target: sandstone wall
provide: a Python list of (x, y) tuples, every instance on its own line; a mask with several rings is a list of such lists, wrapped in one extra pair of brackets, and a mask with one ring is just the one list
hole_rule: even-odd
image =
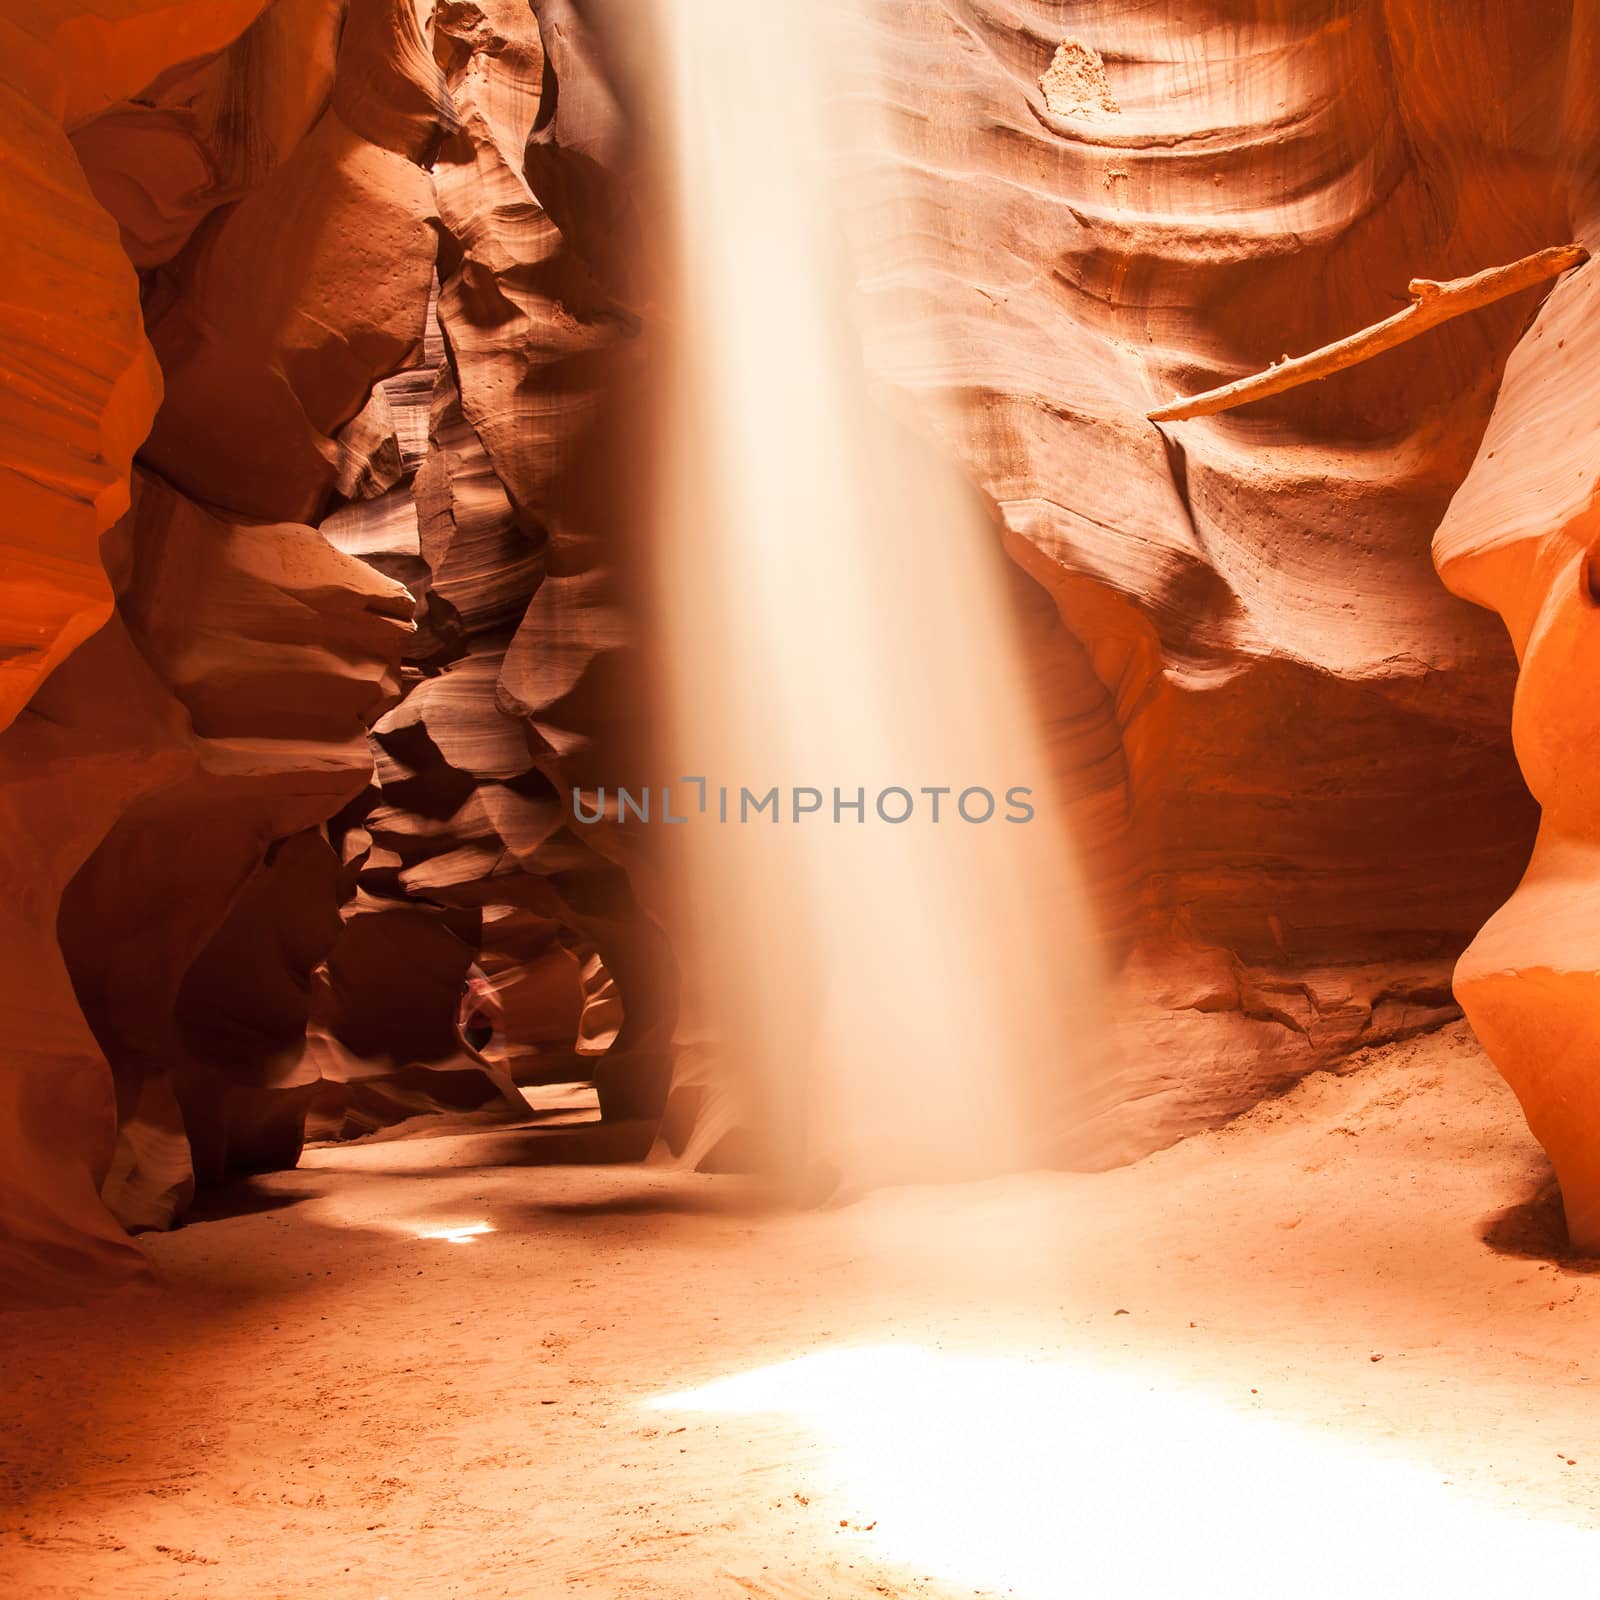
[[(511, 1081), (583, 1072), (641, 1153), (666, 1103), (678, 997), (654, 865), (628, 828), (567, 826), (566, 791), (651, 781), (648, 566), (633, 513), (648, 404), (652, 257), (639, 217), (648, 130), (629, 118), (626, 5), (595, 0), (304, 0), (27, 6), (3, 4), (1, 223), (13, 247), (0, 338), (0, 773), (9, 879), (0, 998), (9, 1043), (0, 1080), (0, 1278), (25, 1297), (138, 1264), (120, 1229), (178, 1219), (196, 1182), (294, 1161), (305, 1131), (351, 1135), (436, 1105), (510, 1114)], [(1178, 0), (863, 0), (843, 36), (857, 244), (886, 400), (943, 444), (989, 501), (1016, 574), (1018, 617), (1118, 984), (1117, 1062), (1080, 1090), (1078, 1160), (1119, 1161), (1226, 1117), (1299, 1074), (1452, 1015), (1451, 964), (1523, 873), (1537, 817), (1510, 750), (1515, 663), (1494, 606), (1522, 657), (1515, 748), (1544, 818), (1532, 869), (1459, 969), (1457, 989), (1577, 1197), (1592, 1188), (1584, 1071), (1596, 959), (1582, 909), (1599, 843), (1590, 728), (1594, 577), (1586, 272), (1556, 288), (1527, 338), (1535, 295), (1453, 324), (1368, 366), (1234, 414), (1156, 429), (1150, 406), (1306, 350), (1397, 309), (1410, 276), (1449, 277), (1582, 236), (1592, 213), (1595, 20), (1583, 5), (1276, 0), (1204, 8)], [(488, 1062), (461, 1044), (454, 1004), (473, 961), (507, 996), (512, 1035)]]
[(879, 359), (885, 375), (941, 404), (950, 439), (1004, 517), (1011, 554), (1050, 594), (1087, 667), (1056, 721), (1065, 759), (1080, 772), (1079, 831), (1121, 965), (1123, 1064), (1085, 1102), (1085, 1159), (1117, 1159), (1227, 1114), (1297, 1074), (1449, 1015), (1453, 957), (1522, 870), (1535, 815), (1506, 756), (1512, 664), (1495, 621), (1440, 593), (1428, 541), (1476, 450), (1505, 360), (1534, 309), (1526, 295), (1365, 366), (1236, 413), (1156, 429), (1145, 410), (1351, 333), (1403, 305), (1408, 279), (1474, 271), (1570, 236), (1558, 132), (1569, 35), (1564, 9), (1353, 4), (1047, 4), (1016, 0), (931, 0), (873, 8), (853, 59), (881, 64), (883, 87), (863, 86), (882, 150), (863, 192), (864, 223), (910, 171), (913, 197), (897, 237), (865, 226), (878, 292), (894, 315), (938, 328), (947, 354), (936, 371), (906, 369), (891, 338)]
[[(1596, 518), (1597, 345), (1600, 341), (1600, 294), (1592, 262), (1556, 286), (1511, 358), (1480, 448), (1433, 541), (1438, 570), (1452, 590), (1500, 613), (1521, 663), (1511, 727), (1522, 772), (1542, 810), (1536, 845), (1520, 884), (1473, 941), (1456, 970), (1455, 990), (1478, 1036), (1521, 1100), (1531, 1126), (1554, 1160), (1573, 1241), (1587, 1252), (1600, 1250), (1600, 1084), (1593, 1069), (1600, 1045), (1600, 681), (1600, 522)], [(1575, 8), (1566, 77), (1551, 84), (1547, 115), (1557, 131), (1574, 237), (1595, 250), (1600, 219), (1597, 159), (1600, 112), (1594, 68), (1600, 49), (1600, 11), (1586, 0)]]

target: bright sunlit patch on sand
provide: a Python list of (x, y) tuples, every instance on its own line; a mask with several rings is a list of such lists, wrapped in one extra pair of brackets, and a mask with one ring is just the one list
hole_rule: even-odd
[(786, 1414), (830, 1443), (831, 1482), (815, 1486), (848, 1504), (876, 1554), (938, 1578), (1037, 1600), (1157, 1596), (1210, 1597), (1495, 1596), (1540, 1593), (1546, 1584), (1591, 1593), (1600, 1536), (1574, 1527), (1518, 1519), (1452, 1491), (1424, 1467), (1370, 1455), (1334, 1439), (1206, 1398), (1067, 1363), (943, 1353), (912, 1344), (823, 1352), (650, 1401), (651, 1410), (725, 1415)]
[(418, 1239), (440, 1241), (459, 1244), (472, 1242), (476, 1238), (494, 1231), (493, 1225), (483, 1219), (474, 1222), (417, 1230)]

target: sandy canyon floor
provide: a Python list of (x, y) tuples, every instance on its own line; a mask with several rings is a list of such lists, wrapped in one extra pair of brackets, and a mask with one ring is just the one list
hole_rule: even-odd
[(1600, 1282), (1557, 1251), (1544, 1165), (1507, 1093), (1460, 1025), (1319, 1075), (1232, 1125), (1119, 1171), (883, 1192), (839, 1209), (775, 1214), (739, 1183), (656, 1168), (506, 1167), (506, 1134), (463, 1133), (313, 1150), (300, 1170), (248, 1186), (249, 1211), (146, 1240), (161, 1283), (84, 1309), (0, 1318), (0, 1568), (6, 1593), (32, 1600), (268, 1600), (792, 1597), (1468, 1595), (1600, 1592)]

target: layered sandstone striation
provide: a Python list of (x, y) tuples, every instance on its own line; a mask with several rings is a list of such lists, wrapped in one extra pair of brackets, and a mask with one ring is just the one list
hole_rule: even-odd
[(400, 470), (323, 521), (324, 536), (406, 581), (419, 601), (419, 632), (406, 652), (406, 698), (374, 727), (375, 779), (363, 802), (335, 823), (356, 885), (345, 926), (379, 938), (362, 1001), (346, 1008), (368, 1028), (389, 1007), (385, 989), (417, 966), (394, 958), (407, 939), (425, 936), (456, 990), (473, 959), (503, 998), (494, 1064), (526, 1084), (595, 1075), (607, 1115), (639, 1121), (636, 1154), (647, 1149), (666, 1090), (673, 1013), (664, 938), (633, 892), (625, 832), (575, 827), (566, 793), (637, 770), (651, 702), (629, 679), (639, 608), (629, 604), (624, 518), (606, 499), (608, 447), (627, 459), (615, 415), (627, 392), (627, 347), (639, 324), (630, 302), (624, 131), (581, 21), (558, 6), (536, 15), (511, 1), (437, 13), (432, 40), (451, 119), (431, 161), (440, 224), (439, 285), (423, 364), (384, 383), (352, 432), (394, 433)]
[[(597, 1077), (610, 1115), (638, 1118), (628, 1151), (645, 1152), (666, 1090), (673, 1009), (664, 937), (636, 900), (615, 829), (574, 832), (557, 797), (567, 781), (604, 782), (647, 718), (643, 696), (618, 691), (630, 651), (616, 509), (595, 513), (591, 473), (572, 464), (620, 425), (617, 355), (639, 327), (629, 301), (625, 129), (581, 19), (566, 7), (306, 0), (161, 12), (173, 54), (160, 55), (136, 5), (112, 3), (18, 56), (38, 76), (17, 81), (55, 128), (12, 220), (54, 251), (17, 281), (61, 327), (16, 325), (17, 406), (18, 493), (62, 492), (17, 514), (50, 570), (15, 567), (17, 725), (0, 739), (19, 895), (7, 913), (13, 1056), (0, 1139), (12, 1176), (0, 1181), (9, 1292), (47, 1294), (91, 1266), (137, 1266), (120, 1230), (180, 1220), (198, 1184), (295, 1162), (305, 1136), (349, 1136), (440, 1107), (511, 1118), (526, 1113), (514, 1084)], [(482, 1055), (462, 1038), (462, 987), (472, 975), (495, 992), (496, 1035)], [(60, 256), (100, 275), (63, 309), (43, 303)], [(33, 225), (52, 182), (70, 196), (60, 241)]]
[[(305, 1134), (354, 1135), (439, 1105), (511, 1117), (520, 1083), (591, 1077), (628, 1154), (648, 1148), (667, 1102), (679, 997), (658, 863), (618, 816), (578, 827), (569, 796), (661, 781), (652, 764), (650, 553), (640, 542), (657, 264), (626, 5), (572, 0), (110, 0), (48, 7), (2, 4), (0, 220), (13, 247), (0, 333), (0, 778), (11, 896), (0, 914), (7, 1047), (0, 1092), (0, 1273), (23, 1296), (138, 1262), (121, 1231), (180, 1219), (196, 1184), (295, 1161)], [(1559, 1165), (1577, 1235), (1600, 1239), (1587, 1058), (1600, 957), (1582, 911), (1600, 856), (1592, 751), (1595, 594), (1589, 267), (1555, 288), (1530, 335), (1535, 289), (1326, 380), (1224, 415), (1152, 425), (1149, 410), (1327, 344), (1400, 310), (1411, 278), (1456, 278), (1573, 238), (1590, 244), (1593, 19), (1495, 6), (1252, 4), (1229, 12), (1119, 0), (863, 0), (841, 19), (848, 219), (884, 403), (935, 440), (987, 499), (1013, 572), (1016, 622), (1116, 980), (1115, 1059), (1074, 1088), (1077, 1160), (1120, 1161), (1236, 1112), (1300, 1074), (1452, 1016), (1451, 964), (1500, 904), (1456, 974), (1456, 990)], [(456, 1026), (467, 978), (496, 990), (497, 1036), (480, 1054)]]
[[(1481, 446), (1434, 539), (1438, 571), (1454, 591), (1501, 614), (1520, 663), (1512, 725), (1517, 758), (1529, 788), (1543, 809), (1532, 859), (1515, 891), (1476, 937), (1456, 969), (1455, 992), (1486, 1049), (1519, 1097), (1532, 1129), (1554, 1160), (1572, 1241), (1587, 1252), (1600, 1252), (1600, 1085), (1593, 1067), (1600, 1047), (1600, 926), (1594, 913), (1600, 881), (1600, 527), (1598, 519), (1596, 343), (1600, 341), (1600, 292), (1592, 263), (1556, 287), (1511, 358)], [(1596, 17), (1583, 9), (1564, 94), (1552, 103), (1570, 182), (1574, 233), (1593, 248), (1600, 223), (1593, 154), (1600, 119), (1593, 77)]]
[(46, 7), (10, 0), (0, 10), (0, 40), (6, 64), (0, 76), (0, 136), (8, 156), (0, 176), (0, 226), (8, 240), (6, 301), (0, 324), (0, 522), (5, 560), (0, 586), (0, 727), (10, 722), (45, 675), (110, 616), (111, 594), (96, 554), (96, 540), (127, 507), (130, 459), (149, 427), (161, 394), (161, 379), (140, 322), (136, 274), (74, 153), (71, 136), (167, 68), (225, 44), (260, 12), (265, 0), (175, 4), (170, 0), (68, 0)]
[[(875, 356), (884, 376), (927, 397), (975, 480), (996, 502), (1013, 557), (1047, 590), (1081, 653), (1079, 688), (1049, 715), (1080, 796), (1075, 823), (1119, 969), (1121, 1065), (1084, 1089), (1083, 1159), (1118, 1159), (1233, 1111), (1296, 1074), (1449, 1016), (1453, 957), (1517, 879), (1535, 814), (1506, 755), (1512, 668), (1501, 631), (1439, 588), (1428, 540), (1474, 456), (1504, 363), (1538, 301), (1527, 292), (1347, 372), (1225, 415), (1152, 426), (1146, 411), (1352, 334), (1404, 307), (1410, 279), (1459, 277), (1574, 238), (1555, 126), (1570, 43), (1565, 22), (1475, 7), (1470, 27), (1418, 7), (1250, 5), (1221, 19), (1199, 10), (1112, 3), (1072, 10), (1021, 0), (926, 4), (867, 7), (846, 58), (864, 64), (861, 94), (880, 153), (864, 183), (862, 248), (883, 316), (909, 330)], [(942, 360), (910, 364), (917, 324), (940, 330)], [(891, 214), (882, 198), (909, 189), (910, 202)]]
[(116, 1105), (106, 1067), (79, 1006), (56, 936), (56, 910), (73, 875), (126, 808), (151, 791), (181, 780), (189, 765), (185, 718), (112, 616), (112, 586), (97, 554), (97, 540), (129, 507), (130, 463), (160, 400), (160, 374), (141, 326), (138, 281), (113, 219), (97, 202), (68, 137), (175, 63), (224, 46), (262, 10), (260, 0), (178, 5), (150, 0), (103, 0), (100, 4), (44, 7), (9, 3), (0, 12), (6, 66), (0, 78), (0, 119), (7, 158), (0, 170), (0, 223), (8, 239), (6, 308), (0, 315), (0, 526), (5, 558), (0, 583), (0, 737), (8, 884), (0, 987), (7, 1046), (0, 1105), (0, 1247), (8, 1296), (46, 1293), (88, 1270), (126, 1270), (137, 1262), (98, 1195), (118, 1138)]
[[(400, 654), (414, 634), (414, 596), (401, 582), (333, 546), (314, 526), (362, 477), (357, 446), (341, 438), (381, 377), (420, 354), (438, 237), (428, 157), (449, 121), (415, 8), (381, 1), (154, 7), (112, 0), (34, 44), (20, 23), (5, 114), (33, 118), (5, 181), (24, 187), (8, 232), (26, 245), (12, 280), (11, 370), (7, 526), (29, 542), (0, 585), (21, 629), (7, 638), (6, 672), (24, 709), (0, 739), (16, 895), (7, 913), (6, 1005), (10, 1046), (0, 1130), (7, 1295), (49, 1294), (90, 1268), (137, 1267), (120, 1228), (170, 1225), (201, 1181), (296, 1161), (308, 1112), (328, 1087), (307, 1026), (340, 929), (341, 877), (323, 825), (370, 781), (369, 725), (400, 696)], [(436, 999), (474, 1105), (504, 1092), (459, 1043), (454, 985)]]

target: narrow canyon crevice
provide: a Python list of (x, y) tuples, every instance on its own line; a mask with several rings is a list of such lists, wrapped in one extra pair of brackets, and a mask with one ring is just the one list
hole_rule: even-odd
[[(1596, 377), (1600, 0), (1072, 0), (0, 0), (0, 1152), (0, 1568), (23, 1597), (734, 1600), (1490, 1595), (1591, 1583), (1600, 1491), (1588, 1454), (1600, 1199), (1600, 377)], [(1522, 286), (1405, 339), (1476, 275), (1533, 260)]]
[[(293, 1162), (303, 1137), (350, 1137), (439, 1106), (518, 1121), (524, 1084), (590, 1079), (625, 1151), (643, 1153), (667, 1103), (677, 984), (657, 862), (624, 826), (575, 827), (566, 796), (651, 780), (651, 643), (636, 511), (652, 343), (647, 144), (614, 7), (284, 0), (161, 29), (132, 0), (122, 17), (21, 34), (40, 75), (8, 89), (7, 114), (39, 132), (7, 203), (42, 222), (41, 183), (73, 194), (35, 239), (91, 276), (65, 297), (45, 264), (19, 263), (12, 290), (95, 355), (13, 434), (13, 519), (40, 553), (15, 567), (8, 673), (19, 715), (3, 738), (14, 852), (7, 1007), (14, 1042), (5, 1208), (12, 1283), (24, 1295), (89, 1268), (138, 1265), (119, 1229), (179, 1222), (197, 1184)], [(1449, 583), (1529, 633), (1507, 533), (1557, 473), (1575, 511), (1541, 514), (1529, 540), (1580, 531), (1584, 469), (1518, 464), (1526, 383), (1581, 364), (1585, 273), (1555, 289), (1533, 334), (1527, 293), (1334, 378), (1162, 436), (1143, 419), (1152, 403), (1332, 340), (1391, 310), (1412, 275), (1457, 275), (1584, 232), (1573, 101), (1554, 91), (1581, 67), (1566, 25), (1451, 30), (1452, 71), (1421, 13), (1362, 5), (1340, 24), (1270, 5), (1226, 32), (1148, 8), (1093, 7), (1064, 44), (1051, 7), (886, 3), (858, 8), (843, 66), (861, 123), (860, 193), (907, 184), (912, 204), (893, 228), (864, 207), (848, 218), (873, 326), (871, 373), (985, 496), (1014, 573), (1016, 628), (1114, 978), (1113, 1051), (1104, 1067), (1067, 1085), (1074, 1162), (1113, 1164), (1225, 1119), (1304, 1073), (1451, 1017), (1450, 966), (1521, 876), (1537, 818), (1510, 749), (1515, 663), (1496, 619), (1446, 593), (1428, 559), (1434, 529)], [(462, 991), (476, 972), (502, 1019), (491, 1059), (462, 1040)], [(908, 319), (936, 320), (945, 351), (938, 369), (906, 367)], [(691, 1143), (695, 1072), (680, 1067), (671, 1143)], [(1515, 956), (1473, 992), (1523, 992)], [(33, 349), (16, 323), (7, 361), (23, 373)]]

